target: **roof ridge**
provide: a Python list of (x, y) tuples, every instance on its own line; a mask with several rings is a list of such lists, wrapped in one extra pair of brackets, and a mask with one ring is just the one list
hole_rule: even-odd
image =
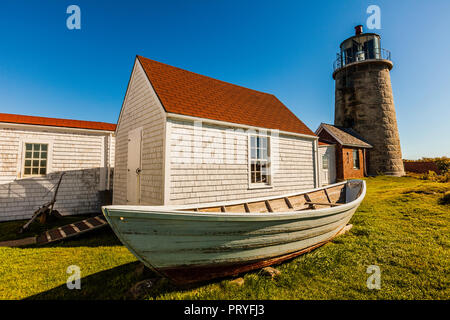
[[(338, 137), (337, 132), (332, 132), (334, 130), (338, 130), (338, 132), (341, 132), (361, 142), (366, 145), (367, 145), (371, 147), (373, 146), (361, 135), (351, 127), (347, 127), (329, 124), (323, 123), (318, 128), (322, 127), (326, 129), (327, 126), (332, 127), (326, 131), (330, 134), (343, 145), (352, 145), (354, 144), (347, 141), (349, 140), (343, 140), (345, 136), (339, 136)], [(333, 130), (331, 128), (333, 128), (334, 128)]]
[[(114, 124), (112, 123), (98, 121), (88, 120), (81, 120), (65, 118), (59, 118), (42, 116), (26, 115), (21, 114), (5, 113), (0, 113), (0, 116), (16, 116), (34, 118), (41, 118), (55, 120), (74, 121), (80, 122), (99, 123), (110, 124)], [(1, 122), (2, 122), (1, 118), (0, 121)]]
[(261, 93), (266, 95), (270, 95), (276, 97), (274, 94), (254, 89), (239, 85), (219, 79), (215, 78), (195, 72), (189, 70), (174, 66), (158, 61), (139, 55), (136, 56), (139, 58), (141, 58), (167, 66), (173, 68), (178, 69), (182, 71), (187, 72), (206, 78), (216, 81), (224, 83), (228, 85), (230, 85), (248, 90), (255, 91), (253, 92)]
[(301, 121), (297, 116), (297, 115), (290, 110), (279, 98), (278, 100), (278, 97), (274, 95), (272, 95), (275, 99), (279, 101), (282, 106), (290, 113), (298, 120)]
[[(78, 128), (100, 130), (114, 131), (116, 124), (105, 122), (96, 121), (88, 120), (80, 120), (63, 118), (59, 118), (38, 116), (16, 114), (6, 113), (0, 113), (0, 123), (9, 123), (24, 124), (35, 125), (54, 126), (61, 127)], [(47, 122), (49, 121), (53, 121), (53, 123)]]
[(136, 54), (136, 61), (141, 65), (148, 80), (165, 111), (165, 112), (233, 123), (302, 134), (310, 136), (316, 135), (285, 105), (273, 94), (252, 89), (176, 67), (141, 56)]

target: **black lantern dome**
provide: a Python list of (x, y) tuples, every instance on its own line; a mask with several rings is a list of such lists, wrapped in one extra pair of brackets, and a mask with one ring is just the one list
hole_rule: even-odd
[(361, 24), (355, 27), (355, 35), (343, 41), (340, 46), (340, 53), (337, 54), (337, 58), (334, 67), (335, 70), (343, 67), (349, 64), (369, 60), (391, 60), (389, 51), (381, 48), (381, 38), (378, 34), (372, 33), (363, 33)]

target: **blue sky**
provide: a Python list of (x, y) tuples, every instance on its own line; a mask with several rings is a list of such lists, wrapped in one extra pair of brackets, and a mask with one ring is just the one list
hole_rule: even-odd
[[(334, 123), (334, 82), (332, 78), (332, 64), (341, 41), (353, 34), (355, 24), (366, 24), (368, 6), (374, 4), (381, 8), (381, 30), (373, 30), (381, 35), (383, 47), (391, 51), (394, 64), (391, 76), (403, 156), (409, 159), (437, 156), (450, 156), (450, 26), (448, 18), (450, 13), (450, 0), (420, 1), (409, 0), (383, 1), (235, 1), (213, 0), (159, 1), (98, 1), (64, 0), (42, 1), (2, 0), (0, 6), (0, 112), (110, 122), (117, 121), (134, 59), (137, 54), (202, 74), (258, 90), (273, 93), (314, 131), (321, 122)], [(67, 6), (75, 4), (81, 8), (81, 30), (70, 30), (66, 28)]]

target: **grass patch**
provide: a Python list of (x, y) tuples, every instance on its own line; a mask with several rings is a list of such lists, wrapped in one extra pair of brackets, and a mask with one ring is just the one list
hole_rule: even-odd
[[(271, 280), (257, 271), (243, 275), (245, 282), (241, 287), (226, 279), (207, 283), (191, 288), (176, 288), (166, 281), (159, 282), (144, 299), (447, 299), (450, 295), (449, 285), (450, 245), (450, 207), (441, 200), (450, 187), (450, 183), (441, 183), (409, 177), (398, 178), (381, 176), (367, 179), (368, 192), (365, 199), (352, 219), (353, 229), (347, 234), (312, 252), (277, 266), (281, 273), (277, 280)], [(122, 246), (109, 229), (103, 229), (80, 238), (46, 247), (10, 248), (0, 248), (0, 299), (125, 299), (127, 290), (145, 277), (134, 272), (138, 263), (132, 254)], [(81, 290), (68, 290), (65, 285), (68, 275), (65, 270), (72, 264), (80, 266), (82, 274)], [(381, 271), (381, 290), (370, 290), (365, 286), (368, 275), (366, 271), (369, 265), (378, 265)], [(7, 230), (16, 226), (16, 222), (0, 223), (1, 238), (5, 240)]]

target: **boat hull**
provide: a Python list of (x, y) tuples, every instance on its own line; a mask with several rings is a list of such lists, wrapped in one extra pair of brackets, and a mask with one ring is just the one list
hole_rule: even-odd
[(181, 266), (170, 268), (164, 268), (159, 271), (166, 277), (170, 279), (175, 283), (181, 285), (205, 281), (213, 279), (234, 276), (250, 271), (260, 269), (265, 267), (279, 264), (287, 260), (293, 259), (298, 256), (309, 252), (325, 244), (333, 239), (333, 237), (325, 241), (316, 244), (310, 247), (291, 253), (267, 259), (246, 262), (236, 263), (213, 264), (205, 265)]
[(346, 226), (362, 199), (361, 195), (353, 201), (336, 207), (294, 212), (256, 214), (252, 213), (202, 213), (182, 211), (160, 207), (122, 206), (109, 206), (102, 208), (105, 216), (115, 233), (126, 247), (147, 266), (178, 284), (185, 284), (217, 278), (236, 275), (248, 271), (279, 263), (310, 251), (324, 244), (332, 239)]

